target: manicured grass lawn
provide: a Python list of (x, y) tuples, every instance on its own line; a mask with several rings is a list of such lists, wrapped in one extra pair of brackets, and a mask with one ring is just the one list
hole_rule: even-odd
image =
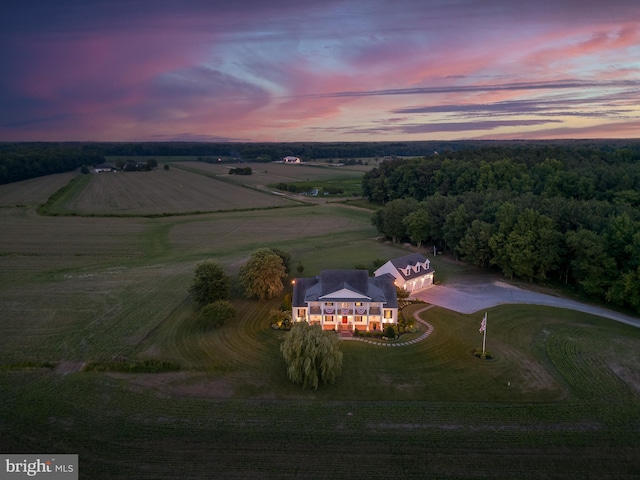
[[(463, 315), (435, 307), (422, 315), (435, 329), (425, 341), (406, 347), (383, 347), (357, 342), (343, 342), (344, 370), (336, 384), (305, 392), (288, 381), (278, 347), (284, 333), (270, 328), (266, 315), (281, 302), (244, 301), (234, 288), (237, 320), (216, 330), (204, 330), (194, 322), (195, 307), (186, 292), (197, 261), (213, 258), (233, 274), (259, 246), (276, 246), (292, 253), (292, 268), (302, 261), (305, 276), (313, 276), (325, 268), (347, 268), (404, 255), (409, 251), (378, 240), (368, 211), (330, 204), (326, 205), (156, 218), (49, 217), (36, 215), (32, 208), (4, 208), (0, 210), (0, 440), (4, 453), (79, 453), (81, 478), (419, 478), (495, 479), (584, 478), (633, 479), (640, 475), (640, 329), (583, 314), (547, 307), (519, 305), (490, 308), (487, 346), (496, 359), (481, 361), (471, 354), (481, 344), (480, 315)], [(135, 361), (155, 359), (180, 363), (181, 371), (150, 374), (83, 372), (63, 374), (48, 367), (49, 362), (107, 362), (117, 358)], [(437, 278), (442, 281), (473, 272), (461, 263), (433, 258)], [(37, 188), (21, 195), (25, 205), (36, 205)], [(423, 305), (408, 306), (406, 316)]]
[[(387, 478), (396, 476), (450, 478), (635, 478), (638, 458), (639, 400), (631, 377), (617, 375), (623, 365), (636, 372), (640, 361), (637, 351), (638, 332), (630, 327), (566, 311), (537, 307), (501, 307), (490, 311), (496, 360), (483, 363), (468, 352), (478, 342), (477, 319), (431, 308), (425, 315), (436, 329), (426, 342), (410, 347), (380, 347), (354, 342), (344, 343), (345, 369), (338, 383), (316, 391), (303, 391), (287, 382), (278, 351), (280, 332), (273, 331), (256, 318), (273, 305), (247, 301), (239, 322), (210, 333), (190, 329), (188, 314), (181, 323), (168, 322), (142, 343), (149, 349), (160, 344), (164, 356), (211, 368), (152, 375), (80, 373), (63, 376), (40, 370), (2, 372), (0, 378), (10, 394), (3, 398), (0, 408), (4, 419), (1, 435), (8, 452), (51, 447), (80, 454), (82, 473), (97, 478), (175, 478), (176, 472), (184, 472), (184, 478), (286, 478), (298, 475), (307, 478)], [(521, 364), (536, 370), (546, 364), (553, 378), (539, 377), (533, 384)], [(569, 342), (575, 356), (563, 360)], [(627, 346), (613, 355), (612, 345)], [(503, 380), (512, 379), (510, 388)]]

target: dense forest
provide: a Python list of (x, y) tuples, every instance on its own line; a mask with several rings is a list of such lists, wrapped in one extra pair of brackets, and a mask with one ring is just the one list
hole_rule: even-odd
[(18, 144), (0, 144), (0, 184), (10, 183), (36, 177), (75, 170), (85, 165), (96, 165), (104, 162), (104, 157), (100, 154), (90, 150), (79, 144), (39, 144), (22, 143)]
[(524, 144), (483, 146), (412, 159), (398, 159), (386, 162), (366, 174), (363, 180), (363, 193), (372, 201), (384, 206), (373, 215), (373, 222), (381, 233), (395, 241), (409, 241), (419, 244), (431, 244), (454, 253), (461, 260), (487, 268), (498, 268), (506, 276), (541, 282), (562, 282), (574, 286), (581, 294), (640, 312), (640, 155), (639, 144), (617, 147), (603, 143), (594, 145)]

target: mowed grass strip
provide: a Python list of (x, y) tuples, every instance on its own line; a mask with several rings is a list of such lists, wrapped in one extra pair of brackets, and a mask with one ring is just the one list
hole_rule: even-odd
[(0, 303), (3, 309), (3, 319), (0, 323), (0, 363), (10, 363), (29, 361), (104, 361), (123, 356), (130, 357), (137, 354), (141, 340), (185, 298), (191, 269), (172, 265), (167, 266), (159, 265), (143, 268), (108, 268), (90, 273), (65, 273), (31, 287), (24, 285), (6, 289)]
[(152, 215), (218, 211), (239, 209), (264, 208), (293, 205), (294, 203), (285, 198), (246, 189), (202, 175), (198, 175), (178, 168), (168, 170), (158, 169), (147, 172), (121, 172), (92, 174), (86, 186), (83, 182), (78, 183), (76, 190), (49, 207), (49, 213), (89, 215)]
[[(437, 308), (428, 309), (422, 316), (434, 326), (434, 331), (426, 340), (409, 346), (380, 346), (354, 341), (343, 342), (344, 372), (335, 385), (304, 394), (313, 398), (328, 400), (432, 401), (522, 403), (545, 403), (565, 400), (591, 400), (599, 391), (584, 391), (585, 373), (580, 357), (576, 359), (551, 337), (539, 334), (558, 324), (581, 335), (583, 344), (596, 346), (600, 343), (607, 321), (594, 319), (603, 325), (595, 329), (583, 326), (580, 322), (584, 315), (567, 310), (530, 306), (507, 306), (490, 311), (491, 331), (487, 346), (496, 356), (493, 360), (480, 360), (473, 355), (473, 349), (482, 344), (482, 336), (477, 330), (478, 318)], [(282, 367), (278, 351), (282, 333), (269, 329), (267, 317), (269, 309), (278, 305), (238, 300), (239, 318), (223, 328), (204, 332), (195, 327), (193, 312), (186, 312), (164, 324), (157, 337), (150, 339), (151, 344), (157, 343), (169, 359), (186, 364), (193, 368), (232, 371), (236, 369), (260, 373), (262, 380), (260, 393), (280, 398), (293, 394), (285, 377), (267, 371)], [(604, 366), (600, 347), (592, 355), (603, 365), (592, 370), (594, 379), (613, 396), (626, 402), (634, 395), (634, 384)], [(624, 339), (629, 335), (638, 341), (639, 335), (632, 327), (627, 327), (619, 338)], [(415, 305), (405, 309), (408, 316), (422, 305)], [(630, 369), (629, 359), (620, 364)], [(631, 362), (640, 368), (640, 358)], [(263, 384), (265, 377), (272, 382), (268, 385)]]

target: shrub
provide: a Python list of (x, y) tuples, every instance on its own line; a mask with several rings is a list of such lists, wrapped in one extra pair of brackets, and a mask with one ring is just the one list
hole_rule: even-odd
[(385, 329), (385, 335), (387, 338), (394, 339), (396, 336), (396, 332), (393, 326), (394, 325), (388, 325)]
[(91, 362), (85, 367), (85, 371), (114, 372), (145, 373), (155, 373), (173, 371), (177, 371), (181, 369), (181, 365), (168, 361), (156, 360), (128, 361), (125, 359), (106, 362)]
[(287, 310), (283, 311), (283, 310), (272, 309), (269, 314), (268, 320), (270, 325), (275, 329), (288, 330), (291, 328), (291, 312)]
[(489, 360), (494, 358), (493, 354), (489, 351), (487, 350), (483, 353), (481, 348), (476, 348), (474, 351), (474, 356), (481, 359), (485, 359)]
[(213, 328), (222, 326), (225, 322), (235, 317), (236, 313), (235, 309), (231, 303), (225, 300), (220, 300), (204, 306), (199, 313), (197, 321), (200, 327), (207, 329), (208, 328)]

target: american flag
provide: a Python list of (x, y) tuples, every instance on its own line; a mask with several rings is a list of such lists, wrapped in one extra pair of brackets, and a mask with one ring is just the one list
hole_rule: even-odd
[(486, 331), (487, 314), (485, 312), (485, 315), (481, 323), (481, 325), (479, 331), (479, 332), (483, 332)]

